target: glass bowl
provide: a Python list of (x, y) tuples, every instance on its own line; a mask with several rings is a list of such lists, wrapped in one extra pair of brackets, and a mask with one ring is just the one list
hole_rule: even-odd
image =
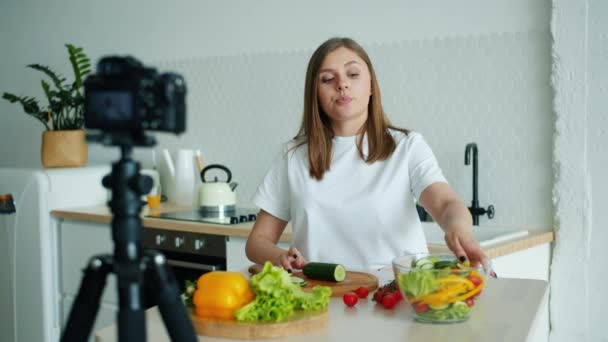
[(415, 321), (423, 323), (444, 324), (462, 322), (468, 320), (478, 301), (486, 284), (486, 278), (482, 267), (475, 268), (471, 267), (468, 262), (460, 263), (453, 254), (437, 254), (421, 253), (396, 257), (392, 263), (395, 279), (402, 294), (411, 307), (411, 312)]

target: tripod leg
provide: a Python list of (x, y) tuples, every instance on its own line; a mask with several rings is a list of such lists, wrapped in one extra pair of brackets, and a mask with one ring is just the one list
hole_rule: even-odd
[(61, 338), (61, 342), (80, 341), (86, 341), (90, 334), (98, 311), (101, 298), (106, 282), (107, 275), (112, 269), (113, 262), (111, 256), (106, 255), (95, 256), (90, 259), (87, 267), (84, 271), (84, 275), (76, 298), (72, 306), (68, 320)]
[(154, 291), (160, 312), (168, 332), (172, 341), (177, 341), (196, 342), (197, 338), (191, 321), (180, 296), (179, 288), (171, 270), (167, 265), (164, 255), (156, 251), (146, 251), (146, 263), (148, 271), (152, 274), (154, 282), (146, 282), (147, 286), (156, 286)]

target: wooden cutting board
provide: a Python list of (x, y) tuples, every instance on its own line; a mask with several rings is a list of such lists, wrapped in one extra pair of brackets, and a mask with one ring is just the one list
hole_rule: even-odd
[(308, 312), (297, 311), (287, 320), (280, 322), (239, 322), (232, 320), (224, 320), (204, 318), (200, 318), (190, 311), (190, 316), (197, 335), (220, 337), (239, 339), (264, 339), (300, 335), (321, 330), (327, 329), (328, 325), (328, 309), (320, 311)]
[[(303, 275), (301, 271), (293, 272), (293, 276), (300, 277), (306, 281), (307, 285), (301, 288), (305, 291), (312, 291), (313, 287), (318, 285), (331, 287), (332, 291), (332, 297), (336, 297), (343, 296), (346, 292), (353, 291), (360, 287), (366, 287), (371, 292), (378, 288), (379, 283), (377, 277), (371, 274), (362, 272), (347, 271), (345, 280), (342, 282), (335, 282), (310, 279)], [(248, 270), (251, 274), (256, 274), (262, 271), (263, 265), (255, 264), (249, 267)]]
[(332, 297), (340, 297), (349, 291), (353, 291), (360, 287), (365, 287), (371, 292), (378, 288), (378, 278), (371, 274), (362, 272), (346, 271), (346, 276), (345, 280), (341, 282), (337, 282), (318, 280), (308, 278), (301, 272), (294, 272), (293, 276), (299, 277), (305, 280), (307, 284), (301, 288), (305, 291), (311, 291), (314, 286), (327, 286), (331, 288), (332, 292)]

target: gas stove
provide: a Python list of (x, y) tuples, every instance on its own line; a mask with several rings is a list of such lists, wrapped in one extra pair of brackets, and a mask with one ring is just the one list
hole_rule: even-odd
[(192, 209), (170, 212), (161, 213), (159, 217), (158, 215), (152, 216), (146, 216), (156, 218), (198, 222), (210, 223), (226, 225), (231, 225), (246, 222), (256, 221), (259, 210), (252, 208), (247, 208), (237, 207), (232, 210), (228, 210), (212, 213), (203, 211), (199, 209)]

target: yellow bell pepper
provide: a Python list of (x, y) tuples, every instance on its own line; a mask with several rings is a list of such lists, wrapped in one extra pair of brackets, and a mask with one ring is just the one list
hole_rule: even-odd
[(481, 283), (476, 287), (472, 290), (467, 293), (457, 297), (453, 298), (451, 298), (449, 302), (451, 303), (459, 301), (463, 301), (477, 294), (483, 289), (485, 285), (485, 281), (484, 278), (477, 273), (475, 273), (476, 276), (481, 279)]
[(444, 287), (448, 287), (456, 283), (460, 283), (465, 285), (467, 289), (467, 290), (471, 290), (475, 288), (475, 286), (469, 279), (454, 275), (449, 275), (449, 276), (442, 278), (437, 279), (438, 282)]
[(453, 302), (455, 298), (461, 298), (460, 294), (473, 290), (475, 287), (471, 281), (465, 278), (453, 275), (437, 279), (437, 281), (441, 284), (441, 288), (437, 291), (431, 294), (411, 298), (410, 301), (415, 302), (421, 301), (420, 302), (431, 305), (441, 305)]
[(195, 312), (197, 316), (206, 318), (235, 319), (234, 315), (236, 311), (253, 300), (254, 295), (245, 276), (239, 272), (213, 271), (203, 275), (198, 279), (197, 288), (193, 297), (193, 302), (195, 306)]

